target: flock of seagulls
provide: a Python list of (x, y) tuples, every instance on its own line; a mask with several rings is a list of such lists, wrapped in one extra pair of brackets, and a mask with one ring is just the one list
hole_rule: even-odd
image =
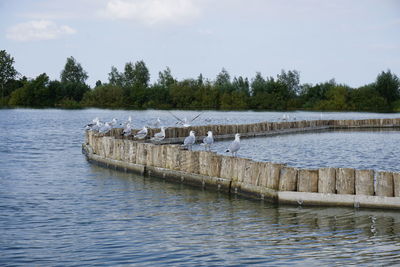
[[(85, 126), (85, 130), (92, 131), (96, 131), (100, 134), (105, 134), (115, 128), (123, 128), (121, 135), (127, 137), (132, 135), (135, 139), (142, 140), (146, 138), (148, 134), (148, 126), (143, 126), (143, 128), (137, 132), (133, 134), (133, 129), (132, 119), (130, 115), (128, 120), (122, 123), (118, 123), (118, 120), (115, 118), (108, 122), (101, 122), (97, 117), (90, 123)], [(156, 142), (160, 142), (165, 139), (166, 135), (165, 130), (169, 127), (161, 126), (161, 121), (158, 117), (154, 123), (149, 123), (147, 124), (155, 128), (160, 128), (160, 132), (155, 133), (153, 137), (150, 138), (150, 140)], [(183, 141), (182, 147), (186, 149), (191, 150), (196, 141), (195, 131), (191, 130), (188, 136)], [(233, 156), (237, 156), (237, 152), (240, 148), (240, 134), (236, 134), (233, 142), (229, 146), (226, 152), (232, 153)], [(186, 118), (181, 119), (170, 112), (169, 113), (177, 120), (176, 124), (181, 126), (185, 128), (190, 127), (192, 122), (199, 117), (202, 113), (199, 114), (189, 120)], [(203, 139), (202, 145), (204, 146), (206, 151), (211, 151), (211, 147), (214, 143), (214, 139), (212, 131), (208, 131), (206, 136)]]

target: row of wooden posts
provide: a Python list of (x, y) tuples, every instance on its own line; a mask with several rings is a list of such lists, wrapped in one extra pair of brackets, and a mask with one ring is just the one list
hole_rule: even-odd
[[(373, 196), (400, 197), (400, 173), (369, 170), (359, 170), (348, 168), (333, 168), (329, 167), (317, 169), (301, 169), (288, 166), (284, 164), (267, 162), (257, 162), (249, 159), (220, 155), (213, 152), (203, 151), (192, 151), (182, 150), (180, 145), (160, 145), (144, 142), (138, 142), (125, 138), (121, 138), (120, 129), (114, 129), (110, 136), (101, 136), (89, 130), (86, 134), (86, 143), (91, 146), (93, 153), (103, 158), (135, 164), (190, 174), (226, 179), (230, 181), (230, 188), (237, 190), (250, 185), (256, 188), (260, 187), (278, 191), (290, 191)], [(242, 125), (220, 125), (198, 126), (190, 128), (201, 134), (205, 133), (209, 130), (221, 135), (233, 134), (237, 132), (243, 133), (256, 133), (267, 131), (324, 126), (339, 127), (394, 127), (400, 125), (400, 119), (373, 119), (371, 120), (334, 120), (261, 123)], [(186, 137), (188, 128), (169, 128), (169, 138)]]
[[(366, 127), (373, 127), (377, 128), (382, 127), (387, 127), (400, 126), (400, 118), (394, 118), (390, 119), (373, 119), (351, 120), (320, 120), (298, 121), (270, 122), (263, 122), (248, 124), (214, 125), (193, 126), (185, 128), (186, 127), (168, 127), (166, 130), (166, 138), (183, 138), (189, 135), (189, 130), (194, 130), (197, 136), (206, 136), (208, 131), (212, 131), (215, 136), (233, 135), (236, 133), (240, 133), (244, 136), (252, 136), (252, 134), (256, 135), (260, 133), (265, 133), (290, 129), (302, 129), (322, 127), (340, 128), (343, 127), (355, 128)], [(113, 136), (116, 138), (123, 138), (121, 135), (121, 129), (114, 129), (106, 136)], [(148, 128), (148, 137), (152, 137), (155, 133), (161, 130), (157, 128)], [(127, 139), (133, 139), (132, 135), (130, 138), (124, 138)]]

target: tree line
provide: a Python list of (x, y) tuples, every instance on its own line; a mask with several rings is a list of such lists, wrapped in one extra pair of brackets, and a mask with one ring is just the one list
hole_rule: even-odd
[(107, 82), (97, 81), (94, 89), (87, 85), (88, 74), (74, 57), (68, 57), (65, 65), (60, 75), (60, 80), (51, 80), (45, 72), (32, 79), (20, 75), (14, 68), (14, 59), (4, 50), (0, 50), (0, 76), (1, 96), (0, 107), (50, 107), (73, 108), (89, 107), (110, 108), (141, 109), (193, 109), (242, 110), (246, 109), (259, 110), (318, 110), (341, 111), (363, 111), (386, 112), (400, 111), (400, 79), (388, 69), (378, 74), (374, 82), (357, 88), (337, 83), (334, 79), (316, 84), (300, 84), (300, 73), (296, 70), (283, 71), (274, 77), (265, 77), (259, 71), (250, 79), (240, 76), (232, 78), (228, 71), (223, 68), (217, 75), (214, 80), (205, 79), (201, 74), (196, 78), (178, 80), (174, 78), (169, 68), (159, 72), (157, 82), (150, 83), (150, 74), (145, 62), (141, 61), (126, 63), (122, 72), (113, 66), (108, 76)]

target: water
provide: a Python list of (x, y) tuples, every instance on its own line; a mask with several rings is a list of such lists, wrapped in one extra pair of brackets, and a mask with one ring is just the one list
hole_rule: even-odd
[[(252, 159), (256, 161), (261, 161), (283, 163), (293, 167), (313, 169), (327, 167), (345, 167), (359, 169), (370, 169), (384, 171), (391, 171), (400, 172), (399, 156), (400, 154), (400, 131), (397, 129), (365, 129), (361, 130), (328, 130), (312, 132), (261, 137), (245, 139), (241, 139), (241, 147), (238, 153), (238, 156)], [(230, 155), (224, 151), (226, 150), (233, 139), (228, 141), (218, 141), (212, 146), (212, 150), (220, 154)], [(203, 145), (197, 145), (192, 148), (195, 150), (204, 150)]]
[[(161, 180), (114, 171), (88, 164), (81, 152), (81, 144), (83, 140), (82, 126), (95, 117), (125, 119), (130, 113), (139, 123), (162, 115), (168, 118), (163, 111), (115, 111), (91, 109), (74, 111), (54, 110), (18, 110), (0, 110), (0, 266), (24, 266), (133, 265), (137, 266), (250, 265), (343, 265), (353, 264), (374, 265), (394, 265), (400, 263), (400, 213), (395, 211), (361, 210), (346, 208), (304, 208), (292, 206), (277, 206), (266, 202), (244, 199), (176, 184), (166, 183)], [(246, 121), (268, 120), (279, 113), (255, 112), (206, 112), (210, 116)], [(338, 118), (380, 117), (395, 116), (391, 114), (337, 113)], [(319, 117), (319, 113), (298, 112), (299, 116)], [(197, 112), (175, 112), (189, 117)]]

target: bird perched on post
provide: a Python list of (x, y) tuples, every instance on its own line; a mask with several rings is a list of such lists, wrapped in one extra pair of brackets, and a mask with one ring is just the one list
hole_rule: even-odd
[(203, 145), (205, 146), (205, 150), (207, 150), (207, 148), (210, 152), (211, 150), (211, 145), (213, 144), (214, 140), (212, 131), (208, 131), (207, 134), (207, 135), (203, 140)]
[(127, 123), (124, 128), (122, 133), (121, 134), (121, 135), (126, 136), (127, 136), (131, 135), (132, 127), (133, 126), (129, 123)]
[(192, 130), (191, 129), (189, 136), (187, 136), (184, 140), (184, 142), (182, 146), (188, 148), (188, 150), (191, 150), (192, 149), (192, 145), (194, 144), (196, 139), (195, 138), (195, 132)]
[(158, 142), (162, 141), (165, 137), (165, 131), (166, 127), (162, 126), (161, 127), (161, 131), (155, 134), (154, 133), (154, 137), (150, 139), (157, 142)]
[(133, 136), (138, 139), (143, 139), (147, 136), (148, 132), (148, 130), (146, 126), (145, 126)]
[(230, 152), (235, 157), (237, 156), (237, 152), (240, 148), (240, 135), (241, 134), (237, 133), (235, 134), (235, 138), (233, 142), (231, 143), (226, 151), (226, 152)]

